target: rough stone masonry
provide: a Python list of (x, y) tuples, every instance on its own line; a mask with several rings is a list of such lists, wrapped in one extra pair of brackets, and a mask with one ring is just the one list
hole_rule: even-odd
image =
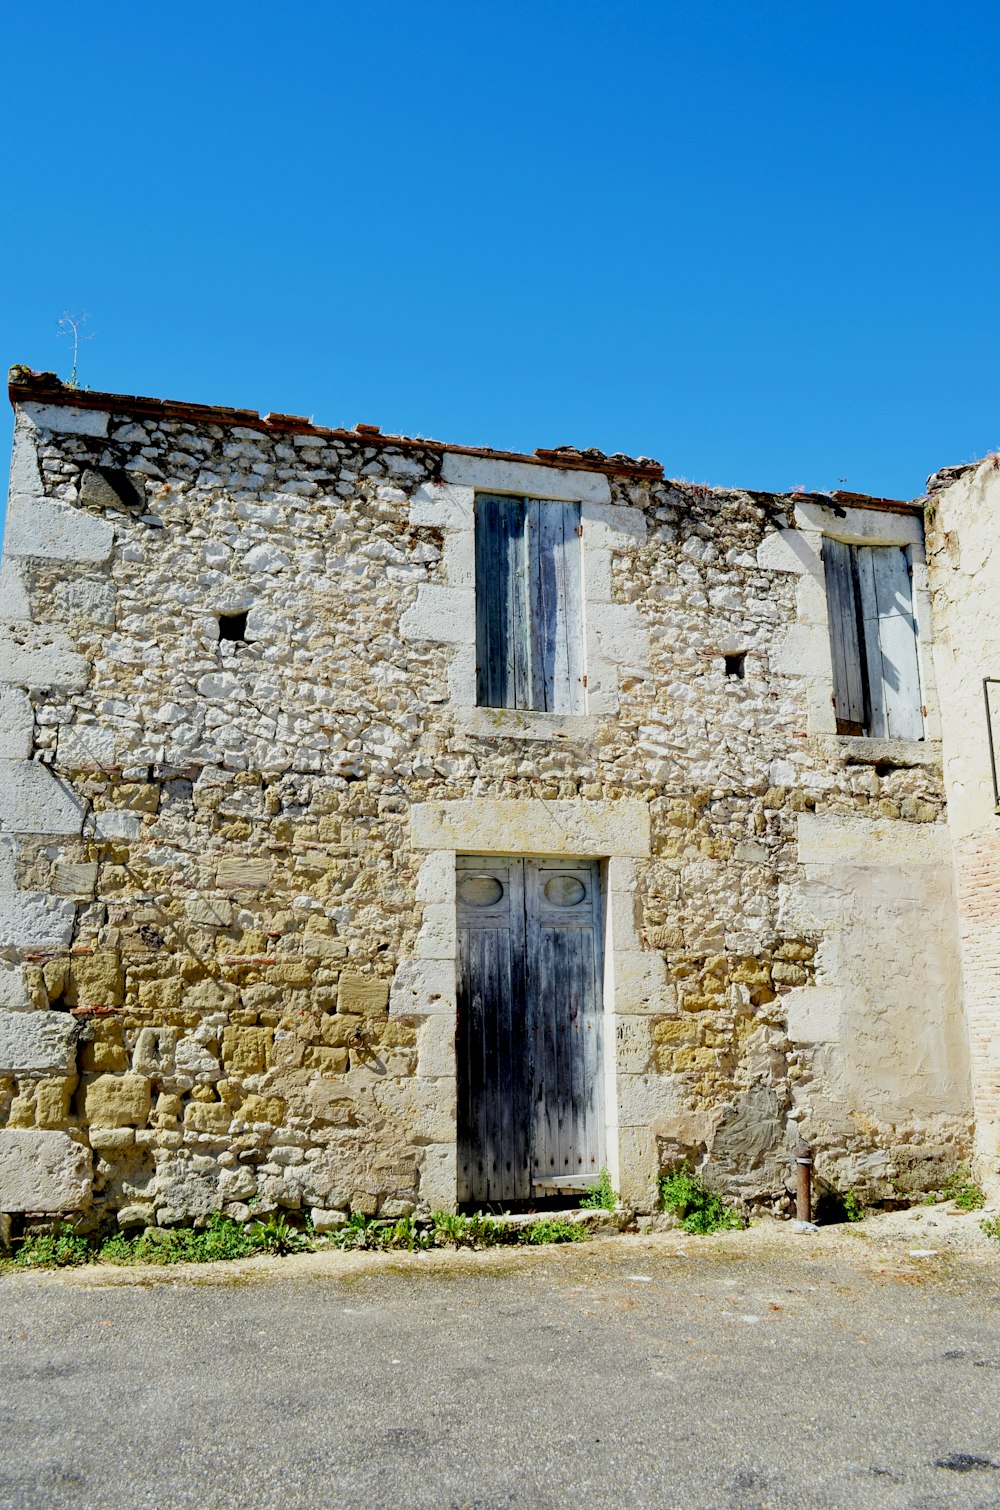
[[(605, 909), (604, 1032), (608, 1166), (627, 1201), (649, 1210), (660, 1171), (690, 1158), (734, 1198), (782, 1210), (796, 1142), (813, 1144), (822, 1177), (885, 1200), (929, 1188), (970, 1153), (987, 1182), (998, 1176), (998, 1009), (977, 965), (975, 1001), (962, 999), (976, 930), (958, 899), (943, 772), (952, 732), (941, 717), (921, 503), (697, 488), (666, 479), (658, 463), (565, 448), (524, 456), (316, 426), (301, 418), (64, 389), (51, 375), (11, 369), (16, 435), (0, 591), (0, 1212), (72, 1212), (84, 1227), (178, 1223), (281, 1209), (397, 1214), (456, 1202), (456, 855), (584, 856), (600, 860)], [(474, 505), (483, 490), (580, 504), (587, 709), (575, 715), (477, 707)], [(906, 546), (912, 569), (926, 738), (872, 739), (836, 733), (822, 542), (825, 538)], [(950, 657), (978, 656), (954, 625), (967, 589), (944, 565), (939, 590)], [(980, 827), (994, 831), (985, 734), (971, 712), (960, 737), (987, 791)], [(940, 482), (937, 500), (969, 488), (962, 472)]]

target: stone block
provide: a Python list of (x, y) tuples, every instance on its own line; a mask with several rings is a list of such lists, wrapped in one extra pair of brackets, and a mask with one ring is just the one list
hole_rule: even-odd
[(184, 982), (179, 978), (174, 978), (143, 982), (139, 986), (139, 1002), (144, 1009), (154, 1009), (161, 1012), (171, 1012), (180, 1009), (184, 993)]
[(4, 540), (4, 554), (12, 558), (30, 558), (74, 562), (104, 562), (110, 556), (114, 539), (114, 527), (108, 522), (97, 519), (85, 512), (47, 499), (14, 494), (10, 503)]
[(320, 1235), (339, 1230), (346, 1225), (348, 1218), (344, 1211), (327, 1209), (320, 1207), (314, 1207), (311, 1212), (314, 1231)]
[(417, 1074), (426, 1077), (455, 1077), (456, 1071), (455, 1022), (451, 1017), (441, 1014), (428, 1018), (420, 1027), (417, 1039), (418, 1049)]
[(28, 1009), (31, 1004), (23, 966), (0, 961), (0, 1011), (6, 1010), (19, 1011)]
[(228, 1073), (241, 1078), (262, 1072), (269, 1066), (273, 1031), (265, 1028), (228, 1026), (224, 1029), (222, 1040), (222, 1059)]
[(84, 1044), (80, 1053), (81, 1068), (86, 1072), (104, 1073), (125, 1072), (128, 1068), (128, 1056), (122, 1044), (98, 1041)]
[(94, 437), (107, 437), (110, 416), (107, 411), (87, 409), (75, 406), (28, 401), (21, 404), (21, 411), (31, 426), (63, 434), (76, 434)]
[(505, 493), (534, 498), (545, 498), (601, 504), (611, 503), (609, 478), (603, 473), (573, 470), (517, 460), (469, 456), (447, 451), (442, 458), (441, 475), (444, 483), (470, 489)]
[(34, 726), (34, 714), (27, 693), (22, 690), (10, 688), (0, 693), (0, 758), (7, 760), (26, 760), (31, 754)]
[(388, 1009), (392, 1016), (433, 1015), (454, 1015), (456, 1008), (455, 960), (429, 960), (407, 959), (400, 963), (392, 982)]
[(116, 741), (114, 731), (95, 724), (86, 723), (61, 726), (58, 736), (58, 759), (61, 769), (86, 770), (96, 767), (108, 767), (114, 765), (116, 756)]
[(56, 950), (68, 947), (71, 941), (76, 908), (72, 901), (55, 899), (41, 893), (6, 891), (0, 893), (0, 947), (28, 952)]
[(151, 1082), (144, 1077), (132, 1074), (118, 1075), (104, 1074), (84, 1085), (84, 1118), (92, 1126), (115, 1128), (144, 1124), (149, 1116), (151, 1101)]
[(70, 962), (70, 975), (66, 998), (70, 1005), (109, 1007), (121, 1005), (124, 1000), (124, 981), (119, 950), (96, 950), (91, 955), (75, 955)]
[(271, 1095), (249, 1095), (240, 1105), (238, 1115), (240, 1120), (249, 1123), (263, 1123), (278, 1126), (285, 1120), (286, 1104), (283, 1098)]
[(84, 898), (91, 898), (95, 894), (98, 871), (97, 863), (90, 862), (78, 863), (59, 861), (53, 866), (51, 884), (53, 892), (61, 896)]
[(184, 1124), (186, 1128), (201, 1132), (220, 1135), (228, 1131), (233, 1115), (231, 1108), (222, 1102), (191, 1102), (186, 1108), (184, 1116)]
[(20, 570), (13, 560), (5, 560), (0, 567), (0, 621), (10, 623), (18, 621), (30, 621), (31, 613), (29, 601)]
[(42, 1211), (53, 1213), (80, 1209), (88, 1203), (91, 1194), (92, 1164), (89, 1150), (73, 1141), (65, 1132), (42, 1130), (0, 1129), (0, 1212)]
[(234, 913), (232, 904), (225, 900), (212, 898), (205, 900), (196, 899), (188, 901), (185, 905), (185, 911), (192, 924), (205, 927), (227, 928), (232, 925)]
[(92, 1148), (106, 1157), (112, 1157), (134, 1146), (135, 1142), (135, 1132), (130, 1128), (112, 1128), (90, 1127), (87, 1134)]
[(374, 979), (345, 973), (340, 976), (338, 991), (338, 1012), (362, 1017), (381, 1017), (387, 1015), (389, 998), (389, 983), (384, 980)]
[(26, 625), (14, 627), (0, 622), (0, 682), (28, 688), (82, 690), (90, 679), (90, 668), (85, 657), (75, 652), (67, 635), (58, 629)]
[(311, 1046), (305, 1050), (303, 1062), (306, 1068), (313, 1069), (325, 1074), (344, 1074), (348, 1067), (349, 1056), (346, 1049), (317, 1046)]
[(79, 1030), (74, 1019), (62, 1012), (0, 1012), (0, 1074), (20, 1075), (24, 1074), (67, 1075), (75, 1072), (76, 1044)]
[(400, 616), (399, 633), (404, 640), (452, 644), (461, 644), (475, 641), (475, 594), (472, 588), (446, 586), (442, 584), (421, 584), (418, 589), (416, 602)]
[(47, 1128), (64, 1127), (71, 1121), (71, 1107), (72, 1097), (78, 1083), (78, 1078), (75, 1073), (67, 1076), (43, 1079), (38, 1082), (35, 1089), (35, 1121), (38, 1126)]
[(224, 890), (239, 889), (258, 889), (266, 886), (271, 878), (272, 869), (270, 860), (251, 860), (230, 859), (221, 861), (217, 868), (216, 875), (217, 884)]

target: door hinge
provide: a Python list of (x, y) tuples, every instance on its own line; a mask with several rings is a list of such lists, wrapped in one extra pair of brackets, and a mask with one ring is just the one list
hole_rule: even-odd
[(586, 673), (581, 677), (583, 687), (586, 688), (588, 684), (588, 679)]
[(584, 527), (582, 523), (576, 527), (576, 532), (577, 536), (582, 537), (584, 531)]

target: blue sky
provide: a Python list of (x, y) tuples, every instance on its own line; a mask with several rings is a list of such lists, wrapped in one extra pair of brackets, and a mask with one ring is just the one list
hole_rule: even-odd
[(63, 310), (88, 313), (79, 381), (95, 388), (308, 414), (324, 424), (378, 423), (383, 429), (520, 450), (565, 443), (657, 456), (672, 476), (729, 486), (832, 488), (914, 496), (930, 470), (1000, 447), (1000, 344), (997, 60), (1000, 12), (994, 3), (893, 3), (599, 3), (563, 0), (274, 5), (177, 0), (162, 6), (52, 0), (5, 8), (0, 78), (7, 137), (0, 211), (1, 357), (69, 374), (70, 354), (56, 327)]

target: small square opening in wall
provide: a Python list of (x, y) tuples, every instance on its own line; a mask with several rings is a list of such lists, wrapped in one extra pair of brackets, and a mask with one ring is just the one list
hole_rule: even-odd
[(246, 642), (246, 633), (248, 612), (230, 614), (219, 614), (219, 642), (226, 641), (242, 644)]
[(744, 679), (746, 663), (746, 652), (736, 652), (724, 654), (725, 673), (727, 678)]

